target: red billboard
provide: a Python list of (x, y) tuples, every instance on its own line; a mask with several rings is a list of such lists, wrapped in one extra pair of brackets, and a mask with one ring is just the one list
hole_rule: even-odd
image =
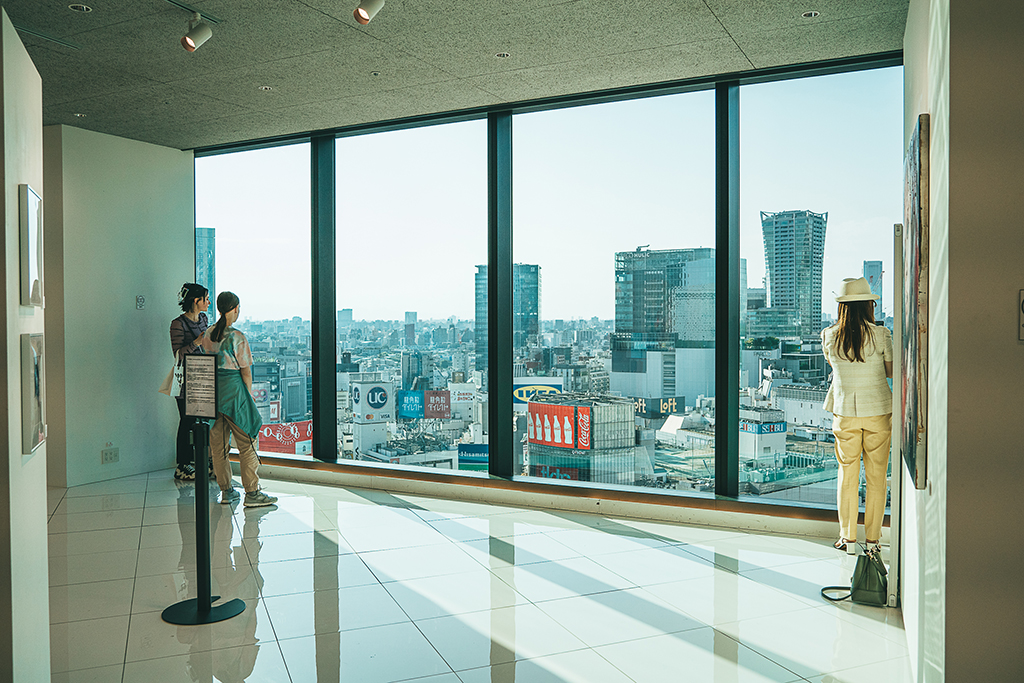
[(591, 432), (591, 412), (590, 407), (581, 406), (577, 408), (577, 447), (580, 449), (589, 449), (592, 447)]
[(529, 443), (554, 446), (570, 449), (575, 448), (574, 429), (574, 406), (558, 405), (530, 402), (528, 408), (527, 434)]
[[(312, 419), (301, 422), (270, 424), (266, 424), (261, 427), (258, 439), (258, 449), (262, 451), (291, 454), (299, 453), (296, 444), (312, 440)], [(308, 452), (307, 448), (302, 452)]]
[(451, 419), (450, 391), (446, 390), (435, 390), (431, 391), (424, 391), (424, 413), (423, 417), (427, 419)]

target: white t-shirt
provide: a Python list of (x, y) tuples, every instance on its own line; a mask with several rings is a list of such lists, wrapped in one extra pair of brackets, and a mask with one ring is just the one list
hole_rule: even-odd
[(852, 361), (840, 356), (837, 342), (838, 327), (834, 325), (822, 331), (823, 352), (834, 371), (831, 387), (824, 408), (835, 415), (849, 417), (862, 417), (892, 414), (892, 394), (887, 381), (884, 362), (892, 362), (892, 335), (886, 327), (870, 326), (871, 338), (866, 340), (862, 354), (864, 362)]

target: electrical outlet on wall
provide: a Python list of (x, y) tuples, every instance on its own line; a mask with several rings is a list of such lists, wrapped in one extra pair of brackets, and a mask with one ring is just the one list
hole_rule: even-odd
[(101, 450), (101, 464), (107, 464), (114, 463), (119, 461), (119, 449), (111, 447)]

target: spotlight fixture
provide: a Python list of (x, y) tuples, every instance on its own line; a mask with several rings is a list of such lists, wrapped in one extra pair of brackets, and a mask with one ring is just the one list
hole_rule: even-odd
[(818, 17), (821, 14), (817, 11), (812, 11), (808, 11), (801, 14), (801, 17), (809, 19)]
[(359, 24), (364, 25), (368, 24), (385, 4), (385, 0), (362, 0), (353, 13), (355, 19)]
[(202, 21), (202, 18), (199, 12), (195, 12), (192, 19), (189, 22), (189, 30), (181, 39), (182, 47), (189, 52), (193, 52), (205, 43), (212, 35), (212, 30), (208, 24)]
[(92, 7), (82, 4), (76, 3), (68, 5), (68, 8), (73, 11), (83, 13), (88, 13), (92, 12)]
[(511, 54), (508, 52), (499, 52), (495, 54), (495, 57), (501, 59), (506, 59), (511, 57)]

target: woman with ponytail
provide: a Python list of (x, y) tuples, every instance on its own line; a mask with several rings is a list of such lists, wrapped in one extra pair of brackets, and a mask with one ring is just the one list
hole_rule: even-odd
[[(184, 313), (170, 322), (170, 339), (173, 353), (178, 364), (182, 364), (184, 355), (195, 353), (203, 353), (202, 342), (208, 326), (206, 311), (210, 304), (208, 290), (198, 283), (184, 283), (178, 295), (178, 304)], [(191, 481), (196, 477), (194, 465), (195, 460), (193, 447), (190, 440), (190, 433), (194, 420), (185, 416), (185, 407), (182, 387), (182, 396), (175, 396), (179, 413), (179, 424), (176, 437), (176, 455), (177, 465), (173, 477), (178, 480)]]
[(255, 440), (263, 423), (252, 396), (252, 355), (245, 335), (232, 327), (239, 314), (240, 304), (238, 296), (225, 290), (217, 298), (217, 307), (220, 317), (210, 332), (207, 346), (209, 351), (217, 354), (218, 415), (210, 435), (211, 457), (217, 480), (221, 485), (221, 503), (228, 504), (238, 501), (240, 496), (233, 486), (228, 458), (229, 433), (233, 435), (239, 454), (241, 478), (245, 491), (244, 507), (272, 506), (278, 499), (261, 491), (257, 471), (259, 460), (255, 447)]
[(865, 537), (869, 551), (878, 551), (886, 498), (886, 477), (891, 439), (892, 395), (887, 380), (892, 374), (892, 338), (889, 329), (875, 325), (874, 308), (878, 295), (872, 294), (867, 280), (862, 277), (844, 279), (838, 298), (838, 322), (822, 331), (822, 346), (825, 357), (833, 369), (833, 378), (823, 407), (834, 415), (832, 431), (835, 437), (835, 451), (839, 466), (837, 493), (840, 536), (834, 547), (852, 554), (856, 552), (860, 471), (862, 453), (866, 478)]

